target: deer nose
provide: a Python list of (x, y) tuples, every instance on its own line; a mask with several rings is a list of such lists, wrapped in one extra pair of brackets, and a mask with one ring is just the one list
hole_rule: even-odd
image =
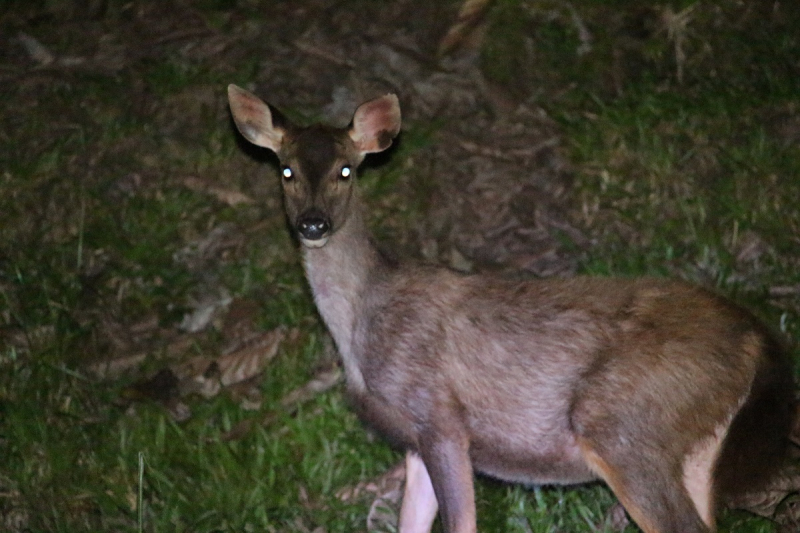
[(308, 241), (317, 241), (326, 236), (330, 229), (330, 224), (327, 219), (317, 214), (308, 214), (300, 217), (297, 221), (296, 227), (302, 238)]

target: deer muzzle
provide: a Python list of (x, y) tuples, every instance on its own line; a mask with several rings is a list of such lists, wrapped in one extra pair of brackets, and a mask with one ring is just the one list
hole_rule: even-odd
[(330, 221), (319, 212), (307, 212), (300, 216), (296, 222), (296, 229), (302, 244), (308, 247), (315, 248), (321, 247), (326, 243), (330, 233), (331, 226)]

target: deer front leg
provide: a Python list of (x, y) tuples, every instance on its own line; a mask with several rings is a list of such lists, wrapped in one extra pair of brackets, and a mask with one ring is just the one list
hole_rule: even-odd
[(437, 431), (420, 436), (419, 452), (430, 479), (440, 510), (445, 533), (476, 533), (476, 514), (474, 497), (473, 472), (469, 454), (469, 442), (462, 429), (455, 429), (451, 426), (447, 431)]
[(430, 477), (424, 463), (418, 454), (410, 451), (406, 454), (405, 464), (406, 468), (406, 477), (405, 488), (400, 512), (399, 533), (429, 533), (438, 510), (438, 504)]

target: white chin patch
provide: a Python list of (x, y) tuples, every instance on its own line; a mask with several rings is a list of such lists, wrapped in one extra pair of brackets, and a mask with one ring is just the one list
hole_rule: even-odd
[(325, 245), (328, 240), (327, 236), (315, 240), (311, 240), (305, 239), (301, 237), (300, 240), (303, 245), (309, 248), (319, 248)]

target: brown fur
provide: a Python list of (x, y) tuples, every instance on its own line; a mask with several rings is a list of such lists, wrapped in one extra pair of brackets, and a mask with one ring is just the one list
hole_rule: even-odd
[[(320, 312), (336, 342), (344, 362), (351, 399), (360, 417), (397, 445), (419, 455), (430, 477), (447, 532), (475, 532), (472, 469), (510, 482), (572, 484), (603, 478), (646, 533), (698, 533), (711, 531), (717, 502), (768, 477), (784, 455), (794, 405), (790, 366), (777, 341), (750, 314), (707, 290), (672, 280), (584, 278), (514, 281), (491, 275), (463, 275), (437, 266), (388, 262), (371, 244), (354, 180), (340, 177), (343, 164), (356, 168), (366, 153), (386, 148), (400, 126), (396, 98), (387, 96), (360, 106), (351, 129), (271, 127), (255, 133), (252, 125), (272, 124), (271, 117), (249, 116), (269, 108), (252, 103), (253, 96), (230, 90), (235, 121), (246, 138), (274, 150), (295, 174), (284, 186), (287, 215), (300, 234), (308, 279)], [(302, 221), (313, 216), (331, 226), (324, 236), (304, 235)], [(415, 509), (404, 508), (403, 514), (411, 524)]]

